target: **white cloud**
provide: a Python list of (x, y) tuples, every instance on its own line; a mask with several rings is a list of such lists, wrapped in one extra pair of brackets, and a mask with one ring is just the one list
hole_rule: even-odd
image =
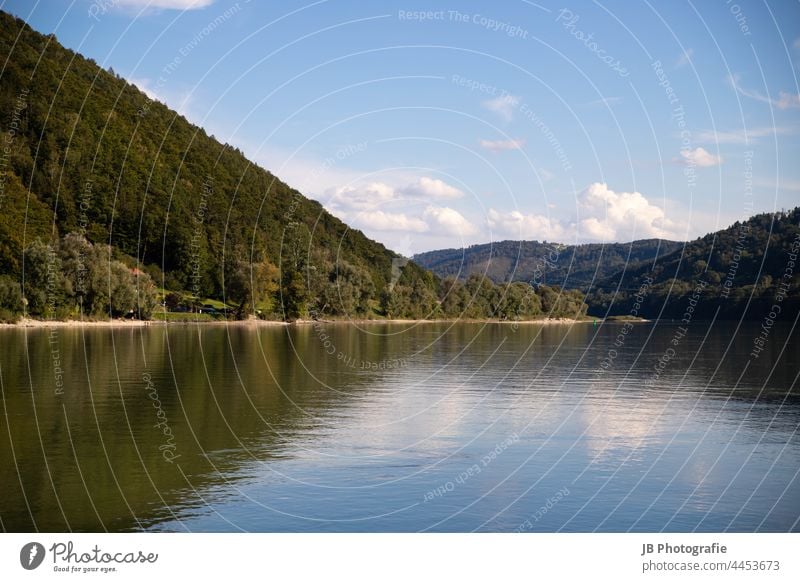
[(188, 10), (200, 9), (211, 5), (215, 0), (117, 0), (117, 4), (122, 7), (137, 8)]
[(520, 102), (520, 97), (508, 94), (488, 100), (482, 102), (483, 107), (501, 117), (504, 121), (509, 122), (513, 119), (515, 109), (516, 109)]
[(642, 238), (676, 238), (681, 239), (685, 237), (685, 229), (667, 219), (662, 208), (651, 203), (645, 196), (638, 192), (617, 192), (610, 190), (605, 183), (593, 183), (578, 197), (582, 217), (578, 227), (578, 234), (582, 237), (613, 241), (632, 240)]
[(406, 195), (424, 198), (453, 199), (464, 197), (464, 193), (460, 190), (438, 179), (434, 179), (427, 177), (422, 177), (415, 183), (407, 186), (401, 189), (401, 192)]
[(478, 233), (478, 229), (456, 210), (448, 207), (444, 207), (428, 206), (424, 211), (423, 216), (434, 229), (445, 234), (456, 236), (470, 236)]
[(539, 178), (543, 181), (549, 181), (556, 177), (554, 173), (542, 167), (536, 167), (535, 170)]
[(784, 109), (800, 107), (800, 94), (788, 93), (780, 90), (779, 94), (779, 98), (776, 102), (776, 106), (780, 109)]
[(784, 91), (779, 91), (778, 95), (778, 99), (774, 99), (766, 95), (754, 90), (749, 90), (742, 87), (739, 83), (740, 76), (736, 74), (729, 76), (729, 81), (732, 86), (737, 92), (746, 97), (769, 104), (782, 110), (800, 107), (800, 94), (794, 93), (788, 93)]
[(525, 139), (512, 139), (510, 140), (481, 140), (480, 143), (481, 147), (494, 151), (519, 150), (523, 148), (525, 144)]
[(458, 211), (449, 207), (430, 204), (435, 199), (455, 199), (463, 196), (463, 192), (438, 179), (423, 177), (398, 189), (384, 182), (371, 182), (361, 185), (351, 185), (330, 190), (328, 199), (323, 201), (325, 207), (341, 218), (366, 231), (388, 232), (427, 233), (438, 236), (470, 236), (478, 234), (478, 229)]
[(376, 181), (330, 189), (326, 192), (327, 196), (323, 201), (329, 207), (347, 210), (369, 210), (376, 209), (391, 203), (410, 204), (423, 202), (427, 203), (432, 199), (457, 199), (464, 196), (463, 192), (441, 180), (427, 177), (422, 177), (415, 181), (399, 188), (383, 182)]
[(681, 68), (685, 66), (690, 63), (694, 53), (694, 50), (691, 48), (687, 48), (678, 58), (675, 64), (675, 68)]
[(347, 186), (334, 189), (326, 202), (326, 204), (333, 208), (341, 208), (347, 210), (371, 210), (395, 199), (396, 195), (395, 190), (390, 186), (381, 182), (372, 182), (359, 186)]
[(490, 229), (497, 232), (501, 237), (510, 237), (514, 239), (534, 239), (564, 242), (571, 240), (574, 236), (574, 229), (567, 225), (563, 225), (557, 220), (546, 216), (533, 214), (524, 214), (516, 209), (510, 212), (503, 212), (490, 208), (487, 214), (487, 223)]
[(769, 137), (775, 135), (783, 135), (795, 133), (795, 129), (788, 127), (775, 127), (766, 126), (762, 127), (746, 128), (738, 130), (725, 131), (705, 130), (701, 130), (693, 134), (694, 140), (701, 143), (722, 144), (744, 144), (751, 143), (763, 137)]
[(593, 183), (578, 196), (578, 212), (573, 220), (563, 220), (536, 214), (525, 214), (517, 210), (506, 212), (490, 209), (487, 214), (487, 225), (500, 236), (555, 241), (568, 243), (584, 241), (628, 241), (645, 238), (659, 238), (682, 240), (686, 238), (686, 228), (668, 219), (663, 209), (649, 201), (639, 192), (615, 192), (603, 183)]
[(414, 217), (410, 217), (404, 213), (397, 213), (385, 212), (381, 210), (374, 210), (359, 212), (352, 217), (353, 224), (358, 227), (364, 229), (371, 229), (379, 231), (398, 231), (422, 233), (429, 231), (429, 226), (424, 220)]
[(683, 159), (678, 161), (680, 161), (685, 164), (700, 167), (713, 167), (721, 164), (722, 160), (721, 156), (712, 154), (700, 146), (694, 149), (685, 149), (681, 150), (680, 154)]

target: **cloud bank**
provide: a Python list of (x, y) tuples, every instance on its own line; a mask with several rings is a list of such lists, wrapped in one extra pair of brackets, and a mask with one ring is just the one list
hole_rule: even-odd
[(395, 187), (383, 182), (372, 182), (329, 190), (325, 206), (335, 214), (360, 229), (383, 232), (393, 232), (426, 233), (437, 236), (464, 237), (476, 235), (480, 230), (457, 210), (443, 203), (464, 197), (464, 192), (439, 179), (422, 177), (415, 181), (400, 187)]
[(686, 239), (686, 227), (668, 219), (663, 209), (652, 203), (640, 192), (616, 192), (608, 188), (607, 183), (592, 183), (578, 196), (576, 217), (570, 221), (537, 214), (526, 214), (516, 210), (505, 212), (491, 208), (487, 214), (487, 224), (495, 238), (506, 238), (547, 240), (568, 243), (587, 241), (606, 242), (628, 241), (647, 238), (659, 238), (681, 240)]

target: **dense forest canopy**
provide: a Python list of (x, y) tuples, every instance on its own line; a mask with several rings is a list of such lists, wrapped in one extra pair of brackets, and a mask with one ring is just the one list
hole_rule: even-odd
[(583, 315), (587, 308), (580, 293), (518, 284), (497, 285), (481, 275), (462, 281), (442, 279), (354, 230), (264, 169), (249, 162), (239, 150), (220, 142), (112, 72), (60, 45), (54, 35), (40, 35), (21, 20), (0, 11), (0, 129), (4, 141), (0, 163), (0, 306), (4, 319), (13, 319), (21, 313), (41, 317), (114, 316), (123, 314), (148, 317), (158, 287), (165, 305), (196, 304), (209, 297), (234, 307), (237, 317), (252, 315), (290, 319), (311, 316), (426, 318), (436, 317), (517, 318)]
[(784, 318), (795, 316), (800, 308), (800, 265), (797, 261), (800, 248), (800, 207), (790, 211), (756, 215), (743, 222), (737, 222), (728, 228), (692, 241), (655, 261), (646, 261), (630, 265), (623, 271), (595, 283), (587, 297), (591, 313), (598, 315), (627, 315), (640, 303), (639, 315), (650, 318), (664, 318), (681, 319), (698, 285), (702, 286), (701, 298), (693, 308), (694, 319), (721, 319), (761, 318), (770, 313), (777, 303)]
[(798, 269), (793, 268), (799, 243), (800, 210), (760, 215), (688, 243), (647, 239), (630, 243), (568, 245), (531, 241), (511, 241), (424, 253), (409, 261), (350, 227), (264, 169), (248, 161), (238, 149), (222, 143), (114, 73), (61, 46), (53, 35), (43, 36), (9, 14), (0, 12), (0, 257), (0, 319), (13, 320), (23, 314), (38, 317), (151, 316), (161, 301), (167, 309), (194, 308), (211, 299), (226, 305), (225, 315), (293, 319), (305, 317), (526, 319), (612, 315), (679, 318), (700, 284), (702, 297), (695, 310), (696, 318), (762, 317), (779, 301), (785, 312), (798, 310)]
[(454, 276), (464, 279), (475, 273), (485, 274), (495, 282), (521, 281), (536, 285), (541, 284), (558, 285), (564, 288), (586, 290), (592, 282), (612, 275), (623, 269), (628, 264), (643, 261), (651, 261), (658, 256), (663, 256), (681, 247), (683, 243), (654, 239), (648, 239), (625, 243), (569, 245), (535, 241), (502, 241), (494, 243), (474, 245), (463, 249), (445, 249), (416, 254), (414, 259), (417, 263), (443, 277)]

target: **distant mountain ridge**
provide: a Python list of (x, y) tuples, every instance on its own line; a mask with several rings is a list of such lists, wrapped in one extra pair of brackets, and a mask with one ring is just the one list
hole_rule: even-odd
[(542, 284), (584, 292), (590, 315), (601, 317), (635, 315), (647, 318), (682, 318), (688, 300), (700, 284), (702, 299), (692, 310), (696, 319), (724, 318), (730, 319), (762, 317), (772, 309), (778, 296), (784, 313), (800, 310), (800, 268), (793, 267), (800, 244), (800, 207), (789, 211), (757, 215), (719, 231), (686, 243), (649, 239), (625, 243), (570, 245), (532, 241), (512, 241), (475, 245), (462, 249), (446, 249), (417, 254), (413, 260), (443, 277), (466, 278), (475, 273), (484, 274), (495, 282), (521, 281), (537, 286)]
[(417, 254), (412, 258), (415, 262), (442, 277), (452, 276), (464, 279), (475, 273), (484, 274), (497, 283), (516, 281), (538, 284), (557, 285), (566, 289), (587, 290), (592, 283), (613, 275), (629, 264), (651, 261), (679, 249), (684, 243), (655, 239), (647, 239), (625, 243), (568, 245), (535, 241), (506, 241), (475, 245), (462, 249), (444, 249)]
[(744, 318), (757, 319), (767, 316), (773, 309), (778, 312), (773, 319), (791, 321), (800, 309), (800, 206), (793, 210), (755, 215), (742, 223), (738, 221), (727, 228), (686, 243), (678, 249), (651, 262), (641, 261), (595, 283), (586, 298), (592, 315), (628, 315), (637, 303), (639, 315), (649, 318), (682, 319), (690, 300), (700, 287), (699, 297), (691, 309), (693, 319), (735, 319)]

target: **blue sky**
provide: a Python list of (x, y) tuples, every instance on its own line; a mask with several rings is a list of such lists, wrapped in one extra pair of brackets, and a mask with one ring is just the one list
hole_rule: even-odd
[(539, 2), (410, 2), (170, 0), (16, 1), (2, 2), (2, 8), (24, 18), (38, 31), (56, 34), (61, 43), (114, 70), (271, 171), (370, 236), (407, 255), (431, 249), (507, 239), (543, 239), (567, 243), (624, 241), (654, 237), (686, 240), (720, 228), (751, 214), (793, 207), (800, 201), (800, 100), (798, 82), (800, 59), (800, 5), (796, 2)]

